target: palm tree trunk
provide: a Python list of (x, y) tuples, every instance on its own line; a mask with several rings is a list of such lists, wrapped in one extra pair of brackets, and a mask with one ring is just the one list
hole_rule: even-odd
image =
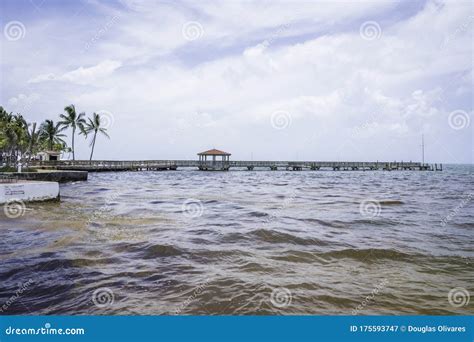
[(35, 121), (32, 125), (32, 129), (31, 132), (29, 145), (28, 150), (28, 162), (30, 162), (32, 157), (33, 146), (35, 137), (36, 127), (36, 123)]
[(96, 139), (97, 131), (95, 131), (94, 134), (92, 148), (90, 158), (90, 162), (92, 159), (94, 150)]
[(72, 132), (72, 148), (73, 162), (75, 159), (75, 152), (74, 141), (75, 131), (75, 127), (73, 127)]

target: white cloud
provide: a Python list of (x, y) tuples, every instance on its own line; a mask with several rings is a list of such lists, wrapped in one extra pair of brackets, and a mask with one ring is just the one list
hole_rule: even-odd
[(49, 81), (53, 81), (57, 79), (55, 74), (51, 73), (47, 73), (49, 74), (42, 74), (34, 77), (28, 80), (28, 83), (37, 83)]
[(29, 94), (31, 95), (19, 94), (11, 98), (7, 101), (8, 106), (7, 110), (15, 112), (24, 113), (31, 111), (33, 107), (38, 100), (40, 100), (40, 95), (36, 93)]
[[(6, 55), (2, 65), (8, 84), (15, 92), (36, 92), (42, 94), (38, 103), (43, 113), (55, 113), (67, 104), (74, 102), (79, 109), (89, 113), (103, 108), (114, 114), (115, 122), (111, 133), (113, 145), (98, 145), (97, 156), (111, 158), (180, 158), (210, 145), (230, 149), (235, 157), (248, 156), (248, 151), (258, 152), (268, 158), (293, 158), (295, 150), (302, 149), (301, 158), (331, 159), (334, 152), (348, 160), (362, 157), (339, 149), (338, 144), (355, 146), (365, 152), (364, 159), (416, 159), (420, 133), (430, 134), (446, 148), (462, 152), (464, 161), (470, 161), (472, 145), (468, 130), (453, 132), (445, 118), (454, 109), (471, 110), (472, 58), (471, 32), (464, 24), (472, 9), (464, 3), (430, 1), (418, 13), (399, 13), (395, 11), (413, 11), (412, 7), (383, 2), (372, 7), (366, 2), (352, 4), (333, 2), (295, 4), (291, 2), (226, 2), (219, 7), (211, 3), (158, 3), (134, 0), (124, 2), (126, 8), (85, 54), (75, 50), (61, 49), (63, 44), (49, 39), (45, 51), (39, 50), (37, 64), (32, 66), (21, 60), (22, 52), (20, 45)], [(72, 24), (78, 41), (87, 42), (96, 33), (101, 21), (94, 25), (83, 19)], [(359, 25), (368, 20), (378, 20), (383, 33), (379, 39), (368, 41), (359, 36)], [(190, 42), (182, 37), (182, 24), (188, 21), (199, 21), (206, 31), (202, 38)], [(291, 127), (278, 131), (271, 128), (270, 118), (276, 110), (288, 111), (292, 117)], [(99, 8), (108, 18), (114, 16), (118, 10), (100, 4)], [(48, 36), (48, 29), (29, 30), (28, 35)], [(132, 145), (113, 138), (123, 135), (131, 136)], [(10, 67), (16, 57), (16, 64), (25, 66), (25, 71)], [(28, 91), (20, 89), (24, 79), (29, 80)], [(50, 18), (52, 30), (62, 19)], [(452, 37), (445, 48), (440, 47), (446, 36)], [(436, 150), (438, 160), (450, 157)], [(59, 56), (53, 62), (42, 54)], [(452, 134), (458, 134), (457, 144), (453, 142)], [(163, 151), (156, 150), (154, 146), (163, 146)]]
[(65, 81), (79, 84), (84, 85), (88, 84), (92, 85), (96, 82), (102, 80), (106, 77), (110, 77), (112, 73), (122, 65), (120, 61), (106, 60), (96, 65), (91, 67), (79, 67), (78, 69), (70, 71), (58, 76), (52, 73), (39, 75), (29, 80), (28, 79), (28, 83), (36, 83), (48, 81)]

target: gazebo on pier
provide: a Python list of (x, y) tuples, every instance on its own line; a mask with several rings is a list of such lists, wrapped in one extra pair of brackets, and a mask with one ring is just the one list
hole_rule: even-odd
[[(198, 153), (199, 159), (199, 170), (208, 171), (225, 171), (229, 170), (230, 165), (229, 161), (231, 154), (220, 150), (214, 149)], [(221, 157), (221, 160), (217, 160), (217, 157)]]

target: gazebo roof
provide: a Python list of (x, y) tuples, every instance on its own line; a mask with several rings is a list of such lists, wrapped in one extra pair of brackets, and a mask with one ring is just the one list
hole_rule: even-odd
[(220, 150), (214, 149), (212, 149), (210, 150), (198, 153), (198, 155), (223, 155), (230, 156), (231, 154)]

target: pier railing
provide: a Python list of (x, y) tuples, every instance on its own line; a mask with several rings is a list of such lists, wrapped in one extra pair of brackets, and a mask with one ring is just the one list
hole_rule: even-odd
[(329, 161), (224, 161), (210, 161), (204, 162), (196, 160), (148, 160), (128, 161), (106, 160), (95, 160), (91, 161), (85, 160), (63, 160), (59, 161), (32, 161), (29, 166), (44, 168), (52, 168), (64, 170), (112, 171), (131, 170), (173, 170), (184, 167), (201, 168), (206, 165), (206, 169), (246, 168), (250, 170), (257, 168), (266, 168), (272, 170), (284, 169), (287, 170), (300, 170), (304, 169), (315, 170), (327, 169), (334, 170), (411, 170), (442, 170), (442, 164), (429, 165), (418, 162), (399, 162), (395, 161), (391, 162), (351, 162)]
[(167, 160), (151, 161), (153, 160), (133, 161), (100, 160), (87, 161), (89, 160), (78, 160), (72, 161), (68, 160), (66, 161), (63, 160), (59, 161), (35, 161), (29, 164), (32, 166), (41, 167), (75, 168), (85, 168), (108, 169), (136, 169), (157, 168), (161, 168), (165, 169), (172, 168), (176, 165), (176, 161)]

